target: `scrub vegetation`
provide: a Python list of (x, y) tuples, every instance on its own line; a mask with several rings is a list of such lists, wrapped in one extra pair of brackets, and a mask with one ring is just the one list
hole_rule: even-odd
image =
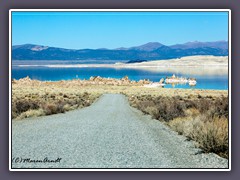
[(165, 97), (161, 96), (143, 95), (138, 96), (129, 96), (129, 101), (132, 106), (140, 110), (146, 114), (150, 114), (153, 118), (161, 121), (180, 134), (186, 136), (189, 140), (193, 140), (197, 142), (197, 146), (201, 148), (205, 152), (213, 152), (223, 157), (228, 158), (228, 119), (229, 115), (228, 102), (228, 97), (224, 96), (218, 97), (207, 96), (203, 98), (203, 97), (199, 95), (195, 96), (189, 96), (184, 98), (179, 96)]

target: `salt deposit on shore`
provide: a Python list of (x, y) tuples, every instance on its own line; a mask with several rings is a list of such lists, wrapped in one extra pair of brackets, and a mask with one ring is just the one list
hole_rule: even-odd
[(19, 64), (16, 66), (23, 67), (37, 67), (37, 66), (53, 68), (82, 68), (91, 67), (98, 68), (96, 67), (103, 68), (122, 68), (141, 69), (149, 71), (164, 72), (169, 72), (175, 74), (179, 73), (183, 73), (193, 75), (228, 75), (228, 56), (189, 56), (180, 58), (176, 59), (162, 60), (157, 60), (138, 63), (126, 63), (104, 64), (44, 64), (38, 65), (34, 64), (30, 65), (26, 64), (23, 65)]
[(181, 73), (185, 74), (194, 75), (228, 75), (228, 56), (187, 56), (189, 57), (184, 57), (179, 59), (161, 60), (151, 61), (138, 63), (130, 64), (124, 64), (118, 65), (118, 67), (125, 68), (141, 69), (150, 71), (161, 72), (169, 72), (175, 74)]

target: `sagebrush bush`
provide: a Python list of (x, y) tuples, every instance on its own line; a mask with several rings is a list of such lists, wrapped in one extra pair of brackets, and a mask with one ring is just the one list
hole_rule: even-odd
[(148, 113), (146, 114), (150, 114), (154, 119), (158, 119), (159, 118), (158, 114), (159, 116), (159, 112), (157, 108), (153, 106), (147, 106), (145, 110), (143, 111), (146, 112)]
[(174, 131), (178, 132), (178, 134), (187, 136), (187, 134), (189, 134), (192, 130), (192, 119), (190, 118), (185, 117), (183, 118), (179, 117), (181, 118), (176, 118), (173, 120), (168, 122), (168, 124)]
[(43, 105), (43, 109), (46, 115), (56, 114), (58, 111), (57, 105), (52, 103), (48, 104)]
[(130, 104), (134, 107), (135, 107), (147, 114), (150, 114), (150, 109), (157, 109), (158, 114), (154, 116), (158, 118), (156, 119), (162, 120), (167, 122), (172, 120), (173, 119), (178, 117), (182, 117), (186, 116), (186, 110), (191, 109), (196, 109), (199, 113), (203, 113), (209, 117), (209, 118), (216, 117), (223, 117), (221, 116), (228, 118), (228, 98), (226, 97), (219, 98), (214, 100), (215, 99), (209, 98), (186, 99), (179, 97), (181, 96), (171, 97), (164, 97), (160, 96), (156, 97), (153, 97), (149, 95), (142, 95), (144, 96), (139, 96), (129, 97)]
[(175, 99), (168, 97), (156, 97), (156, 99), (149, 95), (147, 96), (137, 96), (133, 98), (130, 99), (130, 103), (132, 106), (137, 108), (147, 114), (154, 115), (154, 118), (157, 119), (165, 121), (169, 121), (174, 118), (181, 116), (184, 116), (184, 110), (185, 106), (183, 102), (180, 100)]
[(214, 117), (211, 119), (206, 119), (207, 117), (203, 115), (202, 115), (198, 117), (194, 119), (193, 119), (191, 131), (185, 134), (189, 138), (198, 142), (199, 147), (203, 149), (206, 152), (213, 152), (218, 154), (224, 157), (228, 157), (228, 120), (225, 118)]
[(28, 111), (30, 109), (38, 109), (39, 107), (38, 103), (36, 101), (23, 99), (24, 100), (21, 100), (17, 101), (14, 108), (17, 112), (18, 113), (20, 113)]

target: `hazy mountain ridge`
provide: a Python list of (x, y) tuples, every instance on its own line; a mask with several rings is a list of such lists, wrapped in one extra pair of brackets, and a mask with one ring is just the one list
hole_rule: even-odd
[(222, 41), (210, 42), (206, 42), (192, 41), (194, 42), (189, 42), (182, 44), (178, 44), (170, 46), (171, 48), (178, 49), (196, 48), (205, 47), (217, 48), (224, 49), (228, 49), (228, 42), (226, 41)]
[(166, 46), (160, 43), (156, 42), (150, 42), (146, 44), (138, 46), (128, 48), (120, 47), (122, 48), (112, 49), (101, 48), (99, 49), (80, 49), (78, 50), (74, 49), (70, 49), (51, 47), (46, 46), (29, 44), (12, 46), (12, 59), (15, 60), (85, 60), (89, 59), (94, 60), (134, 60), (138, 59), (143, 60), (156, 60), (176, 58), (180, 58), (185, 56), (198, 55), (205, 55), (224, 56), (228, 56), (228, 41), (202, 42), (195, 41), (182, 44), (178, 44), (170, 46)]

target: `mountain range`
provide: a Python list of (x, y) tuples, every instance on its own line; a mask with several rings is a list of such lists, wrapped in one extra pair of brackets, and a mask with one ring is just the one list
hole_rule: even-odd
[(195, 41), (193, 42), (189, 42), (182, 44), (177, 44), (169, 46), (164, 45), (158, 42), (150, 42), (143, 45), (127, 48), (123, 47), (114, 49), (108, 49), (104, 48), (96, 49), (68, 49), (52, 47), (31, 44), (17, 45), (12, 46), (12, 60), (89, 60), (120, 60), (118, 61), (125, 60), (160, 60), (165, 59), (180, 58), (185, 56), (200, 55), (228, 56), (228, 41), (203, 42)]

